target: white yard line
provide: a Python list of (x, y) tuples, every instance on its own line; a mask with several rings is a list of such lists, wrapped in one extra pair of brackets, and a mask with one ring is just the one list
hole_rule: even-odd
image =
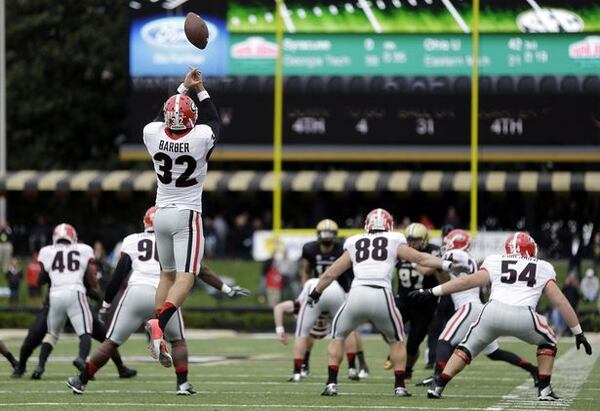
[(577, 396), (582, 386), (586, 381), (597, 360), (599, 355), (597, 345), (594, 345), (595, 350), (591, 356), (587, 356), (582, 349), (578, 351), (574, 346), (556, 360), (552, 377), (552, 384), (556, 393), (561, 399), (560, 401), (540, 403), (537, 399), (537, 390), (532, 389), (530, 378), (515, 388), (508, 394), (504, 396), (501, 401), (486, 410), (491, 411), (514, 410), (534, 409), (536, 410), (547, 409), (568, 409)]
[(451, 0), (441, 0), (444, 5), (450, 13), (457, 23), (460, 26), (464, 33), (470, 33), (470, 29), (462, 17), (451, 2), (449, 1)]
[(294, 33), (296, 30), (295, 26), (291, 18), (290, 13), (284, 1), (281, 4), (280, 11), (285, 27), (286, 25), (286, 30), (290, 33)]
[[(112, 406), (121, 407), (166, 408), (213, 408), (258, 408), (263, 409), (267, 408), (282, 409), (361, 409), (396, 409), (419, 410), (431, 410), (431, 407), (419, 406), (405, 406), (395, 405), (391, 406), (337, 405), (301, 405), (279, 404), (223, 404), (215, 403), (211, 404), (201, 403), (166, 403), (158, 404), (136, 403), (114, 403), (102, 402), (98, 403), (82, 402), (20, 402), (18, 403), (2, 403), (3, 406), (12, 406), (16, 407), (27, 406), (47, 406), (64, 407), (69, 406), (108, 407)], [(468, 407), (443, 407), (444, 410), (459, 411), (484, 411), (484, 408)]]
[(372, 26), (374, 31), (377, 33), (381, 33), (382, 32), (382, 28), (380, 24), (373, 13), (370, 7), (370, 3), (365, 0), (358, 0), (358, 3)]

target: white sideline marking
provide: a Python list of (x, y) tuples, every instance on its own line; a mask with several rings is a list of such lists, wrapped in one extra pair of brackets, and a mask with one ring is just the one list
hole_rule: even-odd
[(382, 32), (382, 28), (380, 24), (373, 13), (370, 7), (370, 3), (365, 0), (358, 0), (358, 3), (369, 21), (373, 28), (376, 33), (380, 33)]
[[(25, 402), (21, 403), (2, 403), (3, 406), (77, 406), (109, 407), (112, 406), (121, 407), (125, 406), (130, 407), (142, 407), (146, 408), (150, 407), (177, 408), (245, 408), (254, 407), (252, 408), (300, 409), (397, 409), (420, 410), (431, 410), (431, 407), (421, 406), (400, 406), (396, 405), (390, 406), (366, 406), (362, 405), (358, 406), (350, 405), (301, 405), (279, 404), (223, 404), (215, 403), (211, 404), (201, 403), (167, 403), (159, 404), (137, 403), (109, 403), (105, 402), (97, 403), (81, 402), (77, 403), (73, 402)], [(443, 410), (462, 411), (481, 411), (485, 410), (484, 408), (468, 407), (444, 407)]]
[(520, 410), (528, 408), (539, 410), (543, 406), (544, 409), (566, 409), (570, 407), (581, 387), (586, 381), (599, 356), (598, 347), (594, 346), (594, 351), (591, 356), (587, 356), (583, 350), (583, 348), (579, 351), (574, 347), (558, 358), (553, 369), (552, 384), (556, 389), (556, 393), (561, 399), (555, 402), (541, 402), (537, 400), (537, 392), (531, 389), (531, 383), (529, 379), (513, 389), (510, 393), (504, 396), (500, 402), (486, 409), (487, 411)]
[(470, 32), (470, 28), (469, 27), (454, 6), (450, 1), (451, 0), (441, 0), (444, 5), (450, 13), (457, 23), (460, 26), (464, 33), (468, 33)]
[[(161, 390), (123, 390), (111, 389), (97, 390), (88, 386), (84, 395), (88, 394), (136, 394), (140, 395), (149, 394), (161, 394), (168, 395), (173, 394), (173, 391)], [(203, 395), (228, 395), (232, 396), (243, 395), (256, 395), (257, 391), (217, 391), (197, 390), (198, 394)], [(41, 393), (51, 395), (63, 395), (70, 390), (66, 388), (59, 390), (21, 390), (17, 392), (20, 394), (39, 394)], [(381, 398), (383, 393), (348, 392), (344, 391), (342, 386), (340, 396), (349, 397), (372, 397)], [(302, 396), (311, 395), (311, 393), (306, 391), (261, 391), (260, 395), (300, 395)], [(479, 399), (484, 398), (497, 399), (499, 395), (483, 394), (471, 395), (459, 394), (454, 395), (444, 395), (444, 398), (468, 398)], [(0, 390), (0, 394), (14, 394), (15, 390)], [(591, 401), (595, 399), (591, 397), (578, 397), (578, 399)], [(318, 391), (315, 391), (314, 395), (318, 395)]]

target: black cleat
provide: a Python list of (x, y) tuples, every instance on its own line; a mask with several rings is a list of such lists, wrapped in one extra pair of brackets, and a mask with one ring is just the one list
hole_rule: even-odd
[(427, 397), (431, 399), (439, 399), (442, 397), (442, 393), (444, 390), (445, 386), (443, 386), (441, 380), (439, 376), (435, 376), (427, 392)]
[(331, 384), (327, 384), (324, 390), (321, 394), (323, 396), (336, 396), (338, 395), (337, 386), (335, 383), (329, 383)]
[(413, 395), (409, 393), (405, 387), (396, 387), (394, 393), (395, 396), (398, 397), (410, 397)]
[(78, 377), (70, 377), (67, 381), (67, 386), (72, 390), (73, 394), (79, 394), (77, 395), (83, 394), (84, 390), (85, 390), (85, 386)]
[(550, 385), (544, 388), (545, 389), (538, 390), (538, 400), (541, 401), (556, 401), (560, 399), (553, 391), (551, 386)]
[(38, 365), (38, 366), (34, 371), (31, 376), (31, 379), (36, 380), (40, 380), (45, 370), (44, 368)]
[(26, 371), (25, 369), (20, 367), (20, 365), (17, 365), (14, 370), (12, 374), (11, 373), (11, 378), (16, 379), (21, 378), (25, 372)]
[(196, 395), (197, 391), (194, 390), (192, 385), (188, 382), (186, 382), (182, 384), (177, 386), (176, 395), (182, 395), (189, 396)]
[(129, 367), (123, 366), (118, 370), (119, 374), (119, 378), (121, 378), (126, 379), (135, 377), (137, 374), (137, 370), (128, 368)]

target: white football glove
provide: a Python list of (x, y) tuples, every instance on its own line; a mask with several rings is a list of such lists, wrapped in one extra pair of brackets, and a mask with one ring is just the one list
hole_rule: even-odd
[(248, 289), (237, 286), (233, 286), (229, 292), (226, 294), (230, 297), (237, 297), (241, 296), (242, 297), (248, 296), (252, 293)]
[(469, 258), (468, 254), (463, 251), (458, 250), (453, 250), (451, 251), (447, 251), (442, 257), (445, 262), (449, 262), (448, 268), (446, 271), (456, 275), (463, 273), (470, 273), (470, 265)]

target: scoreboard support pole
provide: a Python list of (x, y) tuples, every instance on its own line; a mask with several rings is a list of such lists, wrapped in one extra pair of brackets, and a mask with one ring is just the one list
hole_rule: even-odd
[(473, 62), (472, 66), (471, 87), (471, 136), (470, 169), (471, 177), (470, 200), (470, 227), (471, 235), (476, 235), (478, 227), (478, 131), (479, 97), (479, 75), (478, 70), (479, 38), (479, 0), (473, 0), (472, 54)]
[(277, 57), (275, 63), (274, 104), (273, 152), (273, 202), (272, 207), (273, 233), (276, 238), (280, 235), (281, 231), (282, 207), (282, 126), (283, 108), (283, 33), (284, 29), (282, 12), (283, 14), (285, 7), (283, 0), (275, 0), (276, 41), (278, 49)]

